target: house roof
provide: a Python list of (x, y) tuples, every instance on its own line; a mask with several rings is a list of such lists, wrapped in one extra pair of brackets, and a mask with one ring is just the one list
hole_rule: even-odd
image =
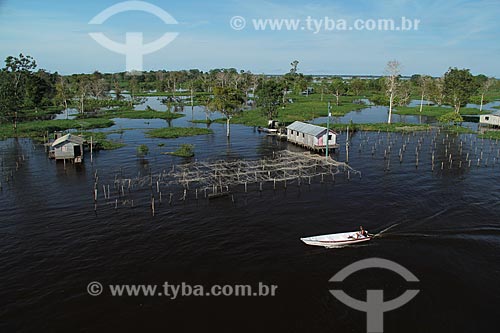
[(73, 135), (74, 134), (68, 133), (70, 134), (67, 134), (54, 141), (51, 146), (54, 147), (66, 142), (75, 143), (73, 144), (82, 145), (84, 141), (84, 140), (82, 137)]
[(295, 121), (295, 122), (288, 126), (287, 125), (287, 129), (292, 130), (299, 131), (297, 132), (303, 133), (314, 136), (317, 136), (321, 134), (327, 130), (325, 127), (323, 127), (306, 123), (298, 121)]

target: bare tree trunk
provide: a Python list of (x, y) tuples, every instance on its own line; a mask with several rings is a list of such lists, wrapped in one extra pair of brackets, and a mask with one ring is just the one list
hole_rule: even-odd
[(423, 91), (421, 97), (420, 112), (424, 111), (423, 110), (423, 103), (424, 97), (424, 93)]
[(335, 93), (336, 99), (336, 106), (339, 106), (339, 96), (340, 98), (338, 90), (336, 94)]
[(230, 136), (230, 118), (231, 117), (227, 116), (227, 121), (226, 119), (227, 125), (227, 138), (231, 137)]
[(393, 101), (394, 99), (394, 93), (395, 92), (391, 91), (390, 98), (389, 103), (390, 101), (389, 109), (388, 124), (391, 124), (392, 118)]
[(480, 111), (481, 113), (483, 109), (484, 97), (484, 93), (482, 93), (481, 98)]

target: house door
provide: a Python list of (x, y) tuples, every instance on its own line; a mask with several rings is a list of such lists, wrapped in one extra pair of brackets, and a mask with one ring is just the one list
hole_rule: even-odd
[(82, 154), (81, 147), (79, 146), (74, 146), (74, 156), (77, 157), (82, 156)]

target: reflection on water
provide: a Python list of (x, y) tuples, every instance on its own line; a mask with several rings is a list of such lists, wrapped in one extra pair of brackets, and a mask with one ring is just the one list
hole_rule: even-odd
[[(477, 139), (475, 135), (453, 135), (435, 130), (416, 134), (356, 132), (351, 139), (350, 166), (362, 172), (362, 178), (342, 176), (323, 182), (315, 178), (310, 185), (293, 182), (274, 190), (272, 184), (250, 185), (247, 194), (242, 187), (233, 189), (236, 199), (196, 200), (192, 193), (186, 202), (172, 188), (161, 188), (166, 198), (173, 192), (172, 202), (157, 202), (156, 217), (150, 215), (151, 194), (158, 200), (155, 185), (132, 189), (124, 194), (113, 187), (116, 177), (140, 177), (155, 174), (189, 160), (164, 154), (184, 143), (194, 144), (197, 160), (236, 159), (260, 159), (282, 149), (303, 150), (244, 126), (232, 125), (232, 138), (227, 141), (223, 124), (211, 124), (214, 134), (174, 139), (155, 139), (145, 135), (146, 130), (170, 126), (165, 120), (116, 119), (110, 136), (127, 144), (123, 149), (96, 152), (92, 165), (87, 153), (83, 166), (63, 165), (47, 158), (43, 147), (25, 139), (11, 139), (0, 142), (0, 268), (0, 299), (0, 323), (7, 326), (1, 331), (66, 331), (76, 326), (85, 331), (164, 329), (167, 320), (169, 327), (189, 331), (225, 327), (241, 330), (241, 322), (254, 331), (264, 327), (278, 331), (364, 331), (364, 314), (348, 309), (330, 296), (328, 279), (345, 266), (358, 260), (373, 257), (387, 258), (405, 266), (419, 278), (420, 296), (386, 320), (387, 332), (433, 332), (462, 332), (493, 331), (499, 300), (500, 245), (498, 217), (500, 213), (499, 145), (496, 141)], [(279, 284), (279, 296), (273, 299), (191, 298), (175, 301), (161, 297), (137, 298), (89, 297), (84, 289), (91, 280), (106, 283), (162, 283), (166, 280), (211, 284), (267, 282)], [(373, 233), (392, 227), (367, 246), (330, 250), (305, 246), (298, 239), (303, 236), (354, 230), (361, 224)], [(396, 278), (371, 272), (344, 286), (347, 293), (362, 300), (368, 286), (377, 289), (396, 288), (388, 291), (388, 298), (396, 298), (406, 287)], [(348, 114), (335, 121), (379, 122), (387, 120), (386, 108), (374, 107)], [(172, 120), (171, 126), (207, 126), (188, 122), (192, 119), (206, 119), (202, 107), (184, 110), (185, 117)], [(138, 157), (136, 150), (143, 143), (151, 150), (144, 158)], [(95, 213), (93, 197), (96, 175), (100, 194)], [(110, 185), (112, 200), (102, 198), (102, 185)], [(406, 116), (405, 122), (428, 122), (424, 117)], [(333, 158), (345, 161), (345, 149), (339, 149)], [(148, 98), (148, 105), (161, 110), (154, 98)], [(340, 135), (340, 145), (345, 148), (345, 135)], [(432, 172), (432, 155), (436, 161)]]

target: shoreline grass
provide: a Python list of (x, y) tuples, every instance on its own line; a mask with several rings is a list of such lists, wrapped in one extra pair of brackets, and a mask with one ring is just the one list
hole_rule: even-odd
[(111, 140), (110, 140), (106, 137), (111, 134), (113, 134), (116, 132), (83, 132), (78, 135), (82, 135), (85, 140), (90, 141), (91, 137), (92, 137), (93, 142), (98, 144), (96, 149), (109, 150), (113, 150), (121, 148), (125, 146), (125, 144)]
[[(220, 118), (216, 118), (218, 119), (213, 119), (195, 120), (189, 120), (188, 122), (195, 124), (205, 124), (209, 125), (215, 122), (218, 122)], [(225, 123), (225, 119), (223, 119), (224, 121)]]
[[(420, 106), (414, 107), (408, 107), (404, 106), (402, 107), (395, 107), (394, 112), (395, 114), (404, 115), (418, 115), (434, 117), (438, 117), (444, 114), (448, 113), (453, 112), (454, 108), (435, 106), (424, 106), (422, 112), (420, 112)], [(460, 108), (460, 115), (476, 115), (489, 113), (484, 111), (480, 113), (480, 110), (476, 108)]]
[(64, 131), (74, 129), (79, 131), (100, 128), (105, 128), (113, 126), (115, 124), (111, 119), (91, 118), (85, 119), (59, 120), (34, 121), (18, 123), (17, 131), (14, 129), (12, 124), (6, 124), (0, 125), (0, 138), (25, 137), (37, 139), (43, 138), (48, 131), (50, 135), (53, 131)]
[[(392, 132), (407, 132), (426, 131), (432, 128), (429, 124), (419, 124), (397, 123), (393, 123), (389, 124), (385, 123), (368, 123), (360, 124), (352, 123), (350, 124), (330, 124), (330, 129), (337, 130), (345, 131), (349, 125), (349, 131), (369, 131)], [(326, 127), (326, 124), (320, 124), (319, 126)]]
[(202, 128), (197, 128), (175, 127), (171, 127), (167, 128), (154, 129), (146, 132), (146, 135), (150, 137), (167, 139), (183, 137), (202, 135), (212, 134), (214, 132), (210, 129)]
[[(343, 116), (353, 111), (356, 111), (370, 107), (363, 104), (357, 104), (352, 102), (358, 97), (346, 96), (341, 96), (339, 106), (336, 106), (331, 95), (324, 95), (323, 101), (321, 101), (321, 95), (315, 94), (309, 96), (293, 95), (288, 96), (293, 102), (286, 105), (285, 108), (279, 108), (275, 119), (282, 123), (291, 123), (295, 121), (309, 121), (318, 117), (326, 117), (328, 114), (328, 101), (332, 102), (332, 108), (331, 110), (332, 116)], [(260, 126), (267, 126), (268, 120), (261, 108), (244, 111), (236, 115), (231, 119), (231, 123), (257, 127)], [(225, 118), (213, 120), (219, 123), (225, 122)]]
[(107, 111), (102, 111), (96, 115), (91, 117), (79, 116), (79, 119), (105, 118), (112, 119), (120, 118), (125, 119), (158, 119), (171, 120), (179, 118), (184, 117), (184, 115), (167, 111), (163, 112), (154, 110), (150, 108), (146, 110), (134, 110), (129, 107), (125, 107)]
[(477, 137), (482, 139), (499, 140), (500, 138), (500, 131), (487, 131), (481, 134), (477, 134), (479, 135)]

